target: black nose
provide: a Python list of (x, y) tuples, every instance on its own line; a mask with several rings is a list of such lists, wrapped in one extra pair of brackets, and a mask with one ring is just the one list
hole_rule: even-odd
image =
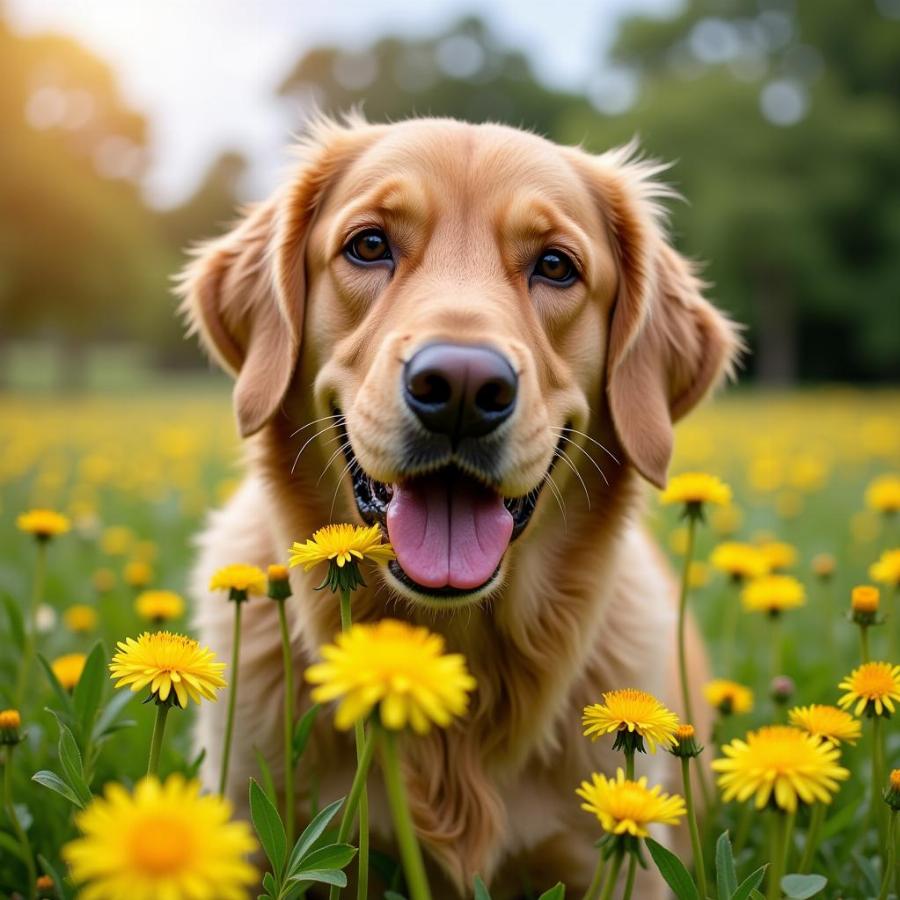
[(410, 358), (404, 367), (404, 386), (406, 403), (427, 430), (447, 435), (455, 441), (465, 437), (480, 437), (492, 431), (508, 418), (514, 410), (517, 392), (517, 375), (505, 357), (498, 352), (487, 347), (441, 343), (426, 345)]

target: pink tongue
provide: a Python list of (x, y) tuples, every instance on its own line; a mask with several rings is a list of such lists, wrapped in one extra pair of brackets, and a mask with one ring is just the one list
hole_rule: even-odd
[(416, 583), (433, 588), (449, 586), (460, 589), (476, 589), (493, 575), (509, 543), (513, 528), (513, 519), (499, 495), (467, 478), (461, 477), (449, 482), (444, 477), (430, 476), (394, 486), (394, 493), (387, 512), (388, 533), (401, 567)]

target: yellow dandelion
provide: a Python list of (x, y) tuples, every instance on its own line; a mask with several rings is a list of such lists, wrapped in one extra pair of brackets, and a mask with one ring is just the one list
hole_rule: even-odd
[(716, 569), (726, 574), (736, 581), (742, 581), (759, 577), (769, 573), (769, 563), (758, 548), (748, 543), (738, 542), (724, 542), (715, 547), (710, 557), (710, 564)]
[(128, 686), (134, 693), (149, 686), (151, 694), (160, 702), (173, 702), (182, 708), (186, 708), (189, 698), (198, 704), (202, 698), (213, 701), (217, 699), (215, 690), (224, 687), (226, 683), (222, 676), (226, 664), (216, 661), (214, 653), (191, 638), (167, 632), (145, 633), (136, 640), (131, 638), (117, 644), (118, 650), (110, 665), (110, 672), (118, 687)]
[(333, 561), (340, 569), (350, 561), (367, 559), (376, 562), (388, 562), (396, 557), (390, 543), (382, 542), (380, 526), (363, 527), (346, 524), (334, 524), (319, 529), (305, 543), (295, 542), (290, 549), (289, 565), (293, 567), (301, 565), (307, 571), (320, 563)]
[(705, 698), (709, 704), (723, 715), (738, 715), (745, 714), (753, 709), (754, 696), (750, 689), (736, 682), (724, 679), (716, 679), (705, 684), (703, 689)]
[(789, 569), (795, 565), (797, 560), (797, 549), (792, 545), (781, 541), (769, 540), (764, 542), (757, 548), (766, 562), (770, 573), (777, 573)]
[(67, 628), (74, 633), (85, 633), (93, 631), (96, 627), (97, 621), (97, 613), (95, 609), (85, 604), (74, 604), (66, 609), (63, 614), (63, 620)]
[(209, 590), (226, 590), (230, 592), (233, 600), (235, 593), (242, 594), (245, 598), (247, 594), (264, 594), (266, 587), (266, 576), (257, 566), (241, 563), (227, 565), (213, 574), (209, 583)]
[(145, 588), (153, 581), (154, 575), (152, 567), (145, 561), (136, 559), (127, 563), (123, 571), (123, 580), (131, 587), (139, 589)]
[(877, 587), (866, 585), (861, 585), (853, 588), (851, 594), (851, 609), (856, 612), (869, 613), (869, 614), (878, 612), (880, 600), (880, 592)]
[(814, 736), (822, 738), (836, 744), (846, 743), (855, 744), (861, 735), (861, 723), (850, 714), (834, 706), (816, 704), (803, 707), (796, 707), (790, 710), (788, 716), (790, 724)]
[(17, 709), (8, 709), (0, 711), (0, 729), (18, 729), (21, 725), (21, 716)]
[(575, 793), (584, 800), (580, 807), (596, 816), (602, 828), (610, 834), (619, 835), (627, 834), (637, 838), (645, 838), (650, 836), (649, 826), (656, 824), (677, 825), (686, 812), (685, 802), (682, 797), (663, 793), (660, 785), (649, 788), (647, 778), (643, 777), (636, 781), (626, 779), (623, 770), (618, 768), (614, 780), (593, 772), (590, 781), (583, 781)]
[(151, 590), (140, 593), (135, 602), (135, 610), (139, 617), (157, 624), (179, 618), (183, 615), (185, 606), (183, 598), (178, 594), (169, 590)]
[(888, 785), (883, 795), (883, 799), (894, 812), (900, 811), (900, 769), (893, 769), (890, 773), (888, 781)]
[(70, 519), (66, 516), (53, 510), (45, 509), (34, 509), (18, 515), (16, 522), (18, 529), (37, 538), (45, 541), (68, 532), (71, 527)]
[(135, 536), (132, 530), (125, 526), (110, 526), (103, 531), (100, 542), (101, 549), (104, 554), (111, 556), (124, 556), (129, 552), (135, 541)]
[(201, 795), (199, 783), (174, 774), (163, 783), (153, 776), (141, 780), (131, 794), (120, 784), (108, 784), (102, 797), (96, 797), (74, 820), (82, 836), (63, 846), (62, 854), (74, 882), (80, 886), (79, 896), (87, 900), (239, 900), (250, 897), (259, 875), (246, 859), (257, 847), (247, 822), (231, 820), (232, 808), (226, 799), (214, 794)]
[(55, 884), (52, 877), (47, 875), (41, 875), (36, 880), (35, 887), (39, 893), (47, 893), (54, 890)]
[(878, 560), (869, 568), (869, 574), (872, 579), (887, 586), (900, 587), (900, 548), (883, 552)]
[(709, 583), (710, 579), (709, 569), (707, 565), (701, 561), (697, 560), (692, 560), (689, 567), (688, 580), (690, 587), (698, 589), (705, 587)]
[(467, 711), (468, 695), (476, 686), (461, 655), (444, 653), (444, 639), (422, 628), (391, 619), (385, 619), (373, 624), (358, 624), (337, 635), (334, 643), (321, 648), (323, 662), (312, 666), (306, 672), (306, 680), (318, 686), (311, 692), (314, 701), (322, 703), (339, 700), (334, 725), (344, 731), (365, 717), (378, 704), (382, 726), (392, 730), (401, 730), (408, 724), (419, 734), (428, 733), (432, 723), (444, 728)]
[(854, 706), (853, 711), (857, 717), (863, 714), (880, 716), (894, 713), (895, 709), (894, 702), (900, 702), (900, 666), (887, 662), (878, 661), (865, 663), (851, 672), (837, 687), (847, 692), (838, 700), (838, 704), (843, 710)]
[(900, 475), (890, 474), (885, 474), (872, 481), (866, 489), (865, 498), (866, 505), (874, 511), (885, 514), (896, 514), (900, 509)]
[(825, 553), (819, 553), (811, 560), (811, 569), (814, 575), (823, 580), (831, 577), (834, 573), (836, 569), (836, 560), (831, 554)]
[(673, 746), (676, 740), (675, 735), (679, 724), (678, 717), (650, 694), (636, 689), (625, 689), (603, 693), (603, 702), (584, 707), (582, 723), (585, 735), (595, 741), (603, 735), (616, 732), (615, 750), (621, 747), (643, 752), (642, 738), (646, 740), (650, 752), (655, 753), (657, 743), (666, 746)]
[(730, 504), (732, 496), (731, 489), (717, 477), (706, 473), (691, 472), (682, 474), (672, 478), (660, 497), (661, 502), (665, 504), (682, 503), (689, 507), (702, 505), (706, 503), (721, 506)]
[(60, 656), (51, 663), (51, 669), (62, 687), (66, 690), (71, 691), (76, 687), (80, 679), (86, 660), (85, 654), (79, 653), (73, 653)]
[(761, 809), (770, 803), (789, 813), (796, 811), (798, 800), (809, 805), (815, 802), (829, 803), (839, 787), (839, 782), (849, 777), (849, 771), (838, 764), (840, 752), (833, 744), (791, 726), (773, 725), (748, 733), (745, 740), (735, 739), (721, 749), (725, 757), (713, 760), (712, 767), (719, 775), (718, 782), (726, 802), (736, 799), (741, 803), (753, 796), (756, 809)]
[(804, 586), (795, 577), (784, 575), (767, 575), (749, 582), (742, 590), (741, 599), (745, 610), (750, 611), (764, 612), (770, 615), (777, 615), (787, 610), (804, 605), (806, 599)]

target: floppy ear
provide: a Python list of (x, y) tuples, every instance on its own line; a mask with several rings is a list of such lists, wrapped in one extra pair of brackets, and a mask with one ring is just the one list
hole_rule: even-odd
[(307, 235), (324, 190), (358, 143), (357, 136), (368, 130), (362, 120), (354, 117), (342, 124), (323, 118), (312, 122), (309, 137), (299, 146), (300, 163), (288, 186), (248, 212), (229, 233), (201, 246), (179, 277), (176, 290), (191, 333), (196, 333), (211, 356), (235, 378), (234, 407), (241, 437), (252, 435), (269, 421), (281, 405), (297, 364), (301, 342), (306, 288), (304, 262)]
[(631, 463), (648, 480), (660, 488), (665, 485), (673, 447), (673, 424), (690, 410), (735, 366), (740, 347), (735, 326), (702, 296), (703, 285), (691, 264), (667, 243), (660, 200), (675, 194), (655, 179), (663, 167), (633, 159), (634, 148), (630, 146), (595, 159), (594, 182), (598, 186), (619, 267), (619, 290), (612, 310), (606, 368), (606, 387), (613, 423), (620, 442)]

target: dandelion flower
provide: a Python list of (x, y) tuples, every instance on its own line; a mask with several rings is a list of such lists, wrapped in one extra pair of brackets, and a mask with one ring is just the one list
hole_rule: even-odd
[(708, 703), (723, 715), (741, 715), (750, 711), (753, 707), (753, 692), (748, 688), (736, 682), (724, 679), (717, 679), (704, 684), (704, 695)]
[(811, 560), (811, 569), (814, 575), (820, 579), (825, 580), (829, 579), (833, 576), (836, 569), (836, 560), (830, 553), (819, 553)]
[(320, 563), (333, 560), (339, 568), (355, 559), (360, 560), (367, 559), (377, 562), (386, 562), (396, 558), (390, 543), (382, 543), (380, 526), (376, 525), (367, 528), (348, 524), (336, 524), (320, 528), (303, 544), (296, 542), (291, 546), (289, 563), (291, 567), (302, 565), (306, 571)]
[(232, 807), (224, 798), (213, 794), (201, 796), (199, 784), (174, 774), (163, 783), (151, 776), (140, 781), (131, 794), (120, 784), (108, 784), (102, 797), (96, 797), (74, 820), (82, 836), (66, 844), (61, 852), (74, 882), (82, 887), (78, 895), (86, 900), (241, 900), (248, 898), (259, 874), (246, 859), (257, 847), (248, 825), (242, 821), (230, 821)]
[(191, 638), (167, 632), (145, 633), (136, 640), (131, 638), (117, 644), (119, 651), (114, 655), (110, 668), (111, 677), (116, 681), (116, 687), (128, 686), (133, 691), (137, 692), (148, 686), (153, 697), (160, 703), (173, 702), (182, 708), (186, 708), (189, 698), (198, 704), (202, 699), (216, 700), (215, 690), (226, 685), (222, 675), (226, 664), (215, 661), (215, 654)]
[(849, 777), (849, 771), (838, 764), (840, 751), (832, 744), (791, 726), (773, 725), (748, 733), (745, 740), (735, 739), (721, 749), (725, 757), (714, 760), (711, 767), (719, 774), (718, 782), (726, 802), (736, 798), (741, 803), (753, 796), (756, 808), (761, 809), (771, 802), (780, 809), (790, 813), (796, 811), (798, 800), (808, 804), (816, 802), (830, 803), (832, 796), (839, 788), (839, 782)]
[(135, 542), (135, 536), (131, 529), (125, 526), (110, 526), (103, 531), (100, 543), (102, 552), (107, 555), (112, 556), (123, 556), (127, 554)]
[(766, 563), (770, 573), (779, 573), (796, 565), (797, 551), (793, 545), (779, 541), (770, 540), (762, 543), (758, 549)]
[(880, 716), (893, 714), (895, 710), (894, 702), (900, 702), (900, 665), (882, 661), (865, 663), (850, 673), (837, 687), (847, 692), (837, 702), (842, 709), (849, 709), (852, 705), (854, 714), (858, 716), (863, 714)]
[(741, 542), (724, 542), (715, 547), (710, 557), (710, 564), (716, 569), (726, 574), (736, 581), (742, 581), (759, 577), (769, 573), (769, 563), (758, 548), (750, 544)]
[(71, 691), (76, 687), (80, 679), (86, 660), (86, 655), (78, 652), (57, 657), (51, 664), (51, 669), (62, 687), (66, 690)]
[(869, 574), (872, 579), (878, 582), (889, 586), (900, 587), (900, 548), (886, 551), (880, 556), (879, 560), (870, 567)]
[(135, 610), (140, 618), (156, 623), (162, 623), (179, 618), (183, 615), (185, 606), (183, 598), (177, 593), (167, 590), (151, 590), (140, 593), (135, 602)]
[(136, 559), (127, 563), (123, 571), (123, 580), (131, 587), (139, 589), (145, 588), (153, 581), (154, 575), (152, 567), (145, 561)]
[(661, 786), (647, 787), (647, 777), (641, 777), (638, 781), (626, 780), (623, 770), (618, 768), (614, 780), (593, 772), (590, 782), (584, 781), (575, 793), (584, 800), (580, 808), (595, 815), (604, 830), (611, 834), (620, 835), (628, 834), (636, 838), (650, 837), (649, 825), (657, 824), (677, 825), (686, 812), (684, 800), (681, 796), (662, 793)]
[(878, 588), (868, 585), (861, 585), (853, 588), (851, 594), (851, 610), (856, 613), (873, 614), (878, 612), (880, 600), (880, 592)]
[(694, 473), (681, 474), (672, 478), (660, 498), (661, 502), (665, 504), (682, 503), (689, 508), (699, 508), (704, 504), (711, 504), (721, 506), (728, 505), (731, 501), (732, 495), (730, 487), (715, 476), (705, 473)]
[(888, 782), (888, 786), (884, 793), (883, 798), (890, 808), (896, 812), (900, 810), (900, 769), (893, 769), (890, 773)]
[(776, 616), (787, 610), (804, 605), (806, 599), (804, 586), (795, 577), (784, 575), (767, 575), (749, 582), (742, 591), (741, 598), (745, 610), (750, 611), (764, 612), (772, 616)]
[(900, 476), (892, 474), (885, 474), (872, 481), (866, 489), (865, 498), (866, 505), (872, 510), (885, 514), (896, 514), (900, 509)]
[(19, 730), (21, 726), (21, 717), (19, 711), (15, 709), (8, 709), (4, 710), (0, 710), (0, 745), (14, 746), (20, 742)]
[(650, 694), (636, 689), (623, 689), (602, 694), (604, 703), (590, 705), (584, 709), (582, 723), (585, 735), (595, 741), (603, 735), (618, 732), (614, 748), (627, 747), (629, 742), (628, 734), (633, 736), (633, 749), (644, 753), (643, 740), (645, 738), (651, 754), (655, 752), (657, 743), (669, 747), (675, 744), (675, 735), (679, 724), (678, 717)]
[(255, 566), (241, 563), (228, 565), (214, 573), (209, 583), (209, 590), (228, 590), (231, 600), (246, 599), (248, 594), (263, 594), (266, 589), (266, 578), (262, 570)]
[(69, 531), (71, 527), (71, 523), (68, 517), (58, 512), (47, 509), (33, 509), (18, 516), (16, 522), (18, 529), (42, 541), (46, 541)]
[(96, 627), (97, 621), (97, 614), (95, 609), (85, 604), (74, 604), (66, 609), (63, 614), (63, 620), (67, 628), (74, 633), (85, 633), (93, 631)]
[(336, 728), (347, 730), (379, 704), (382, 726), (392, 730), (401, 730), (408, 724), (419, 734), (427, 733), (433, 723), (446, 728), (455, 716), (461, 716), (466, 712), (469, 692), (476, 686), (461, 654), (445, 654), (443, 637), (400, 621), (385, 619), (373, 624), (358, 624), (337, 635), (334, 644), (325, 645), (321, 651), (324, 662), (311, 666), (306, 673), (306, 680), (318, 686), (312, 692), (313, 700), (320, 703), (339, 700), (335, 721)]
[(790, 724), (814, 736), (822, 738), (836, 744), (846, 743), (855, 744), (861, 735), (861, 722), (848, 713), (833, 706), (816, 704), (803, 707), (796, 707), (790, 710), (788, 716)]

